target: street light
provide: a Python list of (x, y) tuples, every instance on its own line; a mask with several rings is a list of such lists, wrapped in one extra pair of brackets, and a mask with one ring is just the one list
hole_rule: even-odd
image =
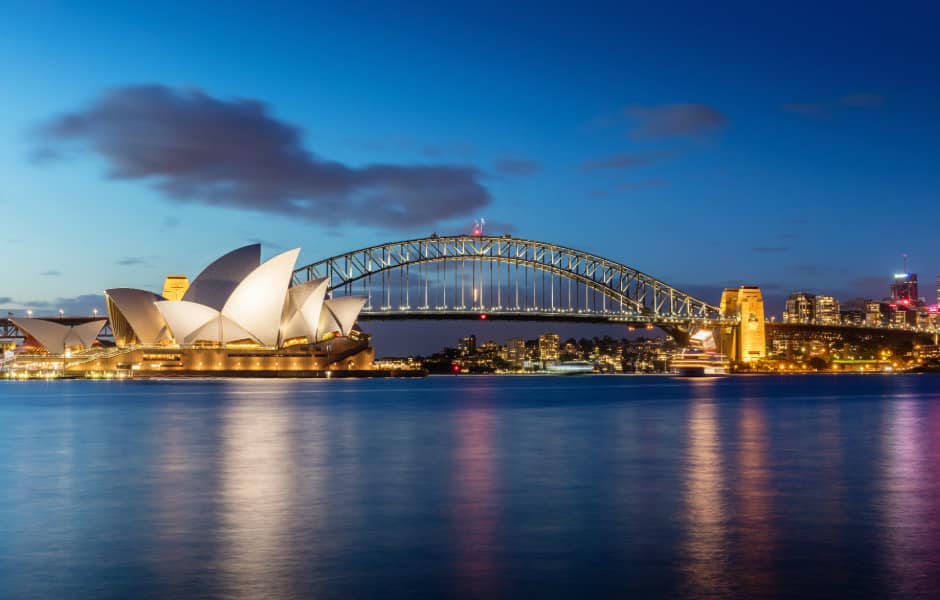
[(97, 308), (93, 308), (93, 314), (96, 318), (98, 314), (98, 310)]
[(32, 318), (33, 311), (31, 310), (33, 309), (27, 309), (27, 314), (29, 318)]
[(64, 316), (64, 310), (60, 308), (58, 312), (60, 317), (60, 318)]

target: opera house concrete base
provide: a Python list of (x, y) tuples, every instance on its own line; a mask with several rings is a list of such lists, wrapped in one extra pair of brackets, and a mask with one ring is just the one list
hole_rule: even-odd
[(373, 369), (374, 351), (369, 344), (369, 337), (361, 334), (355, 337), (342, 337), (315, 344), (305, 344), (277, 349), (220, 347), (204, 348), (138, 347), (121, 349), (111, 348), (98, 348), (93, 351), (66, 355), (36, 354), (20, 356), (17, 362), (17, 369), (8, 373), (10, 379), (49, 378), (99, 378), (103, 379), (209, 377), (290, 378), (406, 377), (423, 376), (426, 372), (419, 370)]

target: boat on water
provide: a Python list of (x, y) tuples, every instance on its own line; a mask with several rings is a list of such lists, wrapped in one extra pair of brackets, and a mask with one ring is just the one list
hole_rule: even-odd
[(687, 348), (674, 355), (670, 362), (670, 370), (675, 374), (682, 377), (720, 376), (728, 374), (730, 362), (727, 356), (716, 352), (697, 348)]
[(571, 361), (550, 362), (545, 365), (546, 372), (550, 374), (569, 375), (594, 373), (594, 365), (591, 361), (575, 360)]

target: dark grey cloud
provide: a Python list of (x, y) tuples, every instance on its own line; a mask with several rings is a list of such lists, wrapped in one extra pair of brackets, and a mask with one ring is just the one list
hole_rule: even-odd
[(89, 106), (46, 122), (37, 131), (36, 157), (47, 160), (60, 157), (73, 145), (90, 149), (107, 160), (111, 178), (146, 181), (174, 201), (276, 213), (332, 225), (344, 223), (407, 228), (474, 213), (491, 202), (489, 193), (480, 182), (482, 174), (476, 167), (461, 165), (411, 165), (376, 164), (357, 167), (319, 157), (305, 148), (300, 128), (272, 117), (265, 103), (250, 99), (220, 100), (198, 90), (180, 90), (158, 85), (142, 85), (110, 89)]
[(671, 158), (676, 154), (668, 151), (646, 151), (644, 152), (627, 152), (597, 159), (589, 160), (582, 163), (580, 167), (582, 171), (589, 171), (605, 169), (627, 169), (645, 166)]
[(857, 93), (844, 96), (839, 100), (840, 104), (848, 107), (859, 108), (881, 108), (885, 103), (886, 99), (882, 94), (874, 93)]
[(122, 266), (131, 266), (146, 265), (150, 263), (144, 258), (140, 257), (130, 256), (117, 260), (115, 264)]
[(461, 157), (465, 157), (474, 153), (474, 149), (473, 145), (466, 142), (455, 141), (446, 143), (424, 145), (421, 149), (422, 154), (430, 158), (438, 159), (456, 156)]
[(677, 103), (651, 106), (634, 105), (626, 108), (624, 113), (636, 124), (631, 134), (637, 138), (696, 137), (722, 129), (729, 123), (727, 117), (716, 109), (704, 104), (694, 103)]
[(60, 276), (62, 275), (61, 271), (55, 270), (47, 270), (40, 273), (40, 276), (51, 277), (55, 277)]
[(5, 297), (0, 297), (0, 304), (9, 304), (13, 302), (12, 298), (3, 296)]
[[(55, 316), (60, 308), (68, 316), (79, 316), (92, 315), (95, 308), (99, 315), (105, 315), (105, 304), (102, 294), (85, 294), (74, 297), (60, 297), (53, 301), (43, 300), (34, 300), (27, 302), (14, 302), (35, 311), (33, 316)], [(6, 299), (6, 303), (14, 303), (13, 299)], [(0, 298), (0, 303), (5, 299)]]
[(540, 164), (535, 161), (523, 158), (513, 157), (502, 157), (493, 161), (493, 167), (497, 173), (510, 176), (519, 176), (530, 175), (536, 172), (540, 169)]
[(752, 248), (752, 252), (763, 253), (781, 253), (789, 251), (791, 249), (787, 246), (757, 246)]
[(281, 244), (266, 239), (254, 237), (249, 237), (246, 241), (250, 244), (261, 244), (263, 248), (267, 249), (278, 250), (286, 250), (286, 247)]

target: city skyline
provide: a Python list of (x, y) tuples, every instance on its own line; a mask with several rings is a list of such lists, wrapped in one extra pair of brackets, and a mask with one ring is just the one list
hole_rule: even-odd
[[(263, 240), (267, 258), (289, 247), (304, 246), (300, 264), (382, 241), (441, 233), (469, 232), (472, 221), (485, 216), (489, 233), (548, 240), (620, 260), (716, 304), (724, 286), (760, 285), (771, 314), (780, 314), (790, 291), (878, 299), (907, 253), (908, 269), (930, 282), (939, 271), (930, 230), (936, 221), (938, 177), (930, 159), (938, 134), (937, 43), (928, 26), (936, 8), (905, 5), (886, 12), (855, 6), (851, 27), (830, 35), (842, 12), (835, 7), (795, 6), (787, 12), (741, 4), (730, 18), (689, 4), (677, 11), (603, 6), (575, 21), (570, 10), (496, 10), (496, 6), (454, 7), (446, 13), (426, 7), (385, 20), (374, 7), (345, 8), (305, 5), (262, 15), (245, 6), (223, 11), (198, 1), (184, 8), (127, 8), (103, 2), (92, 12), (62, 3), (16, 6), (17, 18), (4, 20), (0, 69), (15, 90), (3, 98), (0, 200), (12, 227), (0, 242), (6, 257), (0, 309), (44, 313), (102, 310), (101, 290), (116, 284), (158, 291), (168, 272), (194, 275), (203, 261), (230, 247)], [(116, 45), (136, 50), (114, 55)]]

